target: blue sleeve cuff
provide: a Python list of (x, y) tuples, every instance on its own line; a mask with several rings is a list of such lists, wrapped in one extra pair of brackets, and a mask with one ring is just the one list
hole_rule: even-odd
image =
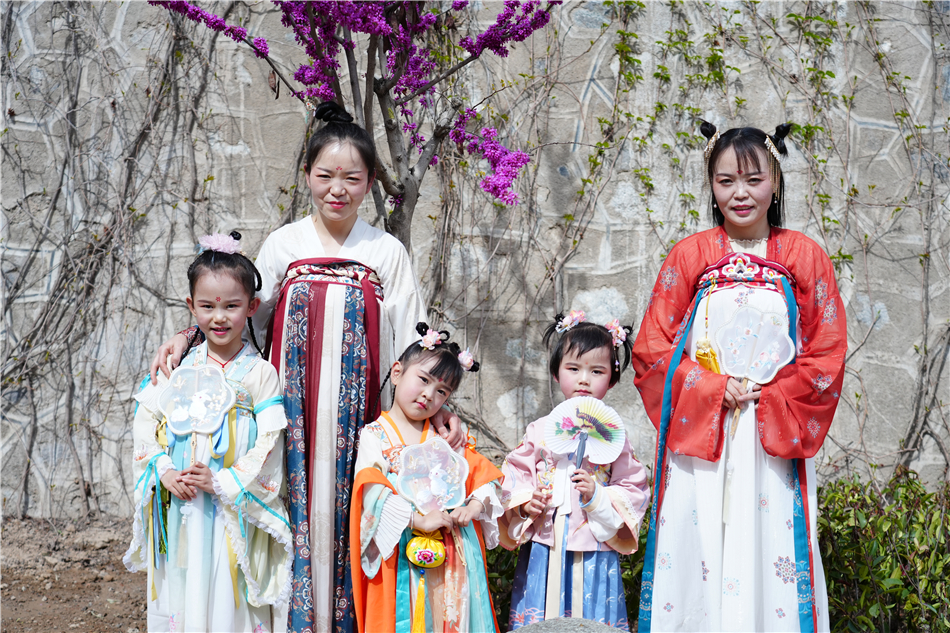
[(582, 509), (585, 509), (590, 506), (596, 501), (598, 496), (600, 492), (601, 486), (598, 484), (596, 484), (594, 494), (592, 495), (590, 500), (586, 503), (581, 502), (579, 507)]
[(282, 404), (282, 396), (278, 395), (267, 399), (255, 405), (254, 412), (255, 415), (259, 414), (263, 411), (272, 406), (278, 405)]

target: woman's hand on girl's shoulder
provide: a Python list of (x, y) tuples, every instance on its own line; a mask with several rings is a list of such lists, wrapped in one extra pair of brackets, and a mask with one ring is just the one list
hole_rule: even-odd
[(466, 436), (462, 431), (460, 419), (453, 413), (443, 407), (432, 416), (431, 421), (436, 431), (450, 446), (453, 450), (458, 451), (464, 443)]
[(151, 384), (157, 385), (157, 374), (159, 370), (167, 377), (170, 377), (171, 371), (175, 369), (182, 355), (187, 349), (188, 342), (184, 335), (178, 333), (160, 346), (150, 366), (150, 376)]

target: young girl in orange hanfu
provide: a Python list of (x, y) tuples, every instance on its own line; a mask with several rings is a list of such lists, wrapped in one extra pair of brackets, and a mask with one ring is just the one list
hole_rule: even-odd
[[(457, 344), (448, 342), (448, 333), (431, 330), (421, 322), (416, 327), (423, 339), (410, 345), (392, 367), (391, 378), (395, 387), (394, 406), (361, 430), (350, 518), (350, 543), (354, 604), (360, 632), (392, 631), (402, 633), (421, 631), (498, 631), (488, 587), (484, 551), (498, 545), (497, 517), (503, 513), (497, 490), (503, 473), (469, 446), (459, 450), (468, 466), (463, 505), (449, 512), (435, 510), (421, 515), (412, 501), (398, 493), (394, 482), (409, 462), (403, 462), (404, 449), (426, 442), (435, 435), (429, 419), (460, 384), (463, 372), (479, 369), (467, 349), (461, 353)], [(436, 567), (427, 547), (418, 555), (417, 545), (420, 541), (427, 538), (437, 556), (444, 549), (444, 562)]]

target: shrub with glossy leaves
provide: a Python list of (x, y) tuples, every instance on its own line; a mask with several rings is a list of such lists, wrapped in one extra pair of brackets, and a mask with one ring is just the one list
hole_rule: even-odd
[(839, 480), (820, 489), (819, 539), (829, 596), (829, 614), (833, 631), (950, 631), (950, 592), (946, 576), (950, 569), (950, 553), (947, 542), (947, 533), (950, 526), (950, 485), (929, 494), (914, 472), (899, 467), (890, 481), (879, 493), (873, 483), (862, 483), (855, 478)]

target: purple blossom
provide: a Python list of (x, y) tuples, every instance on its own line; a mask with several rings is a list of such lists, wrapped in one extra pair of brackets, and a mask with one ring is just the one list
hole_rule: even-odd
[[(209, 28), (217, 32), (222, 32), (228, 37), (237, 42), (245, 42), (247, 37), (247, 31), (244, 27), (229, 25), (221, 18), (183, 0), (149, 0), (150, 5), (163, 7), (170, 11), (176, 12), (197, 23), (203, 23)], [(268, 50), (265, 38), (255, 38), (254, 43), (263, 53), (255, 53), (260, 57), (266, 57)]]
[[(272, 0), (281, 12), (281, 21), (310, 59), (309, 63), (300, 65), (292, 76), (303, 86), (293, 94), (302, 99), (333, 100), (337, 98), (335, 86), (339, 84), (340, 52), (355, 48), (357, 34), (377, 36), (386, 53), (384, 63), (378, 69), (384, 79), (395, 81), (389, 89), (399, 103), (397, 109), (403, 133), (408, 135), (408, 144), (422, 153), (426, 140), (420, 130), (420, 123), (442, 99), (436, 92), (437, 84), (429, 85), (440, 73), (440, 65), (429, 49), (426, 35), (438, 22), (438, 14), (423, 2), (335, 0), (316, 0), (310, 1)], [(470, 107), (460, 114), (448, 137), (459, 149), (485, 159), (492, 171), (479, 183), (483, 190), (506, 204), (517, 204), (520, 198), (512, 189), (514, 180), (531, 158), (523, 152), (509, 150), (497, 140), (498, 132), (493, 128), (483, 128), (476, 133), (468, 131), (469, 124), (478, 117)], [(543, 8), (540, 0), (505, 0), (503, 9), (489, 28), (473, 37), (464, 37), (459, 44), (470, 56), (477, 57), (487, 50), (502, 57), (508, 56), (510, 44), (523, 41), (550, 21), (549, 9), (560, 0), (549, 0)], [(183, 0), (150, 0), (150, 4), (176, 12), (238, 42), (247, 42), (247, 29), (227, 24), (219, 17)], [(269, 57), (269, 48), (265, 38), (255, 37), (253, 43), (257, 57)], [(469, 6), (469, 0), (453, 0), (451, 10), (460, 12)], [(434, 155), (429, 165), (436, 165), (440, 158)], [(392, 203), (397, 206), (403, 202), (393, 198)]]
[[(231, 25), (226, 28), (224, 32), (226, 36), (236, 41), (242, 41), (246, 39), (247, 35), (247, 30), (243, 27)], [(266, 41), (262, 38), (255, 38), (265, 42), (265, 48), (266, 46)]]
[(269, 54), (269, 48), (266, 39), (261, 37), (257, 37), (253, 39), (254, 46), (258, 50), (255, 50), (255, 53), (258, 57), (263, 58), (267, 57)]

